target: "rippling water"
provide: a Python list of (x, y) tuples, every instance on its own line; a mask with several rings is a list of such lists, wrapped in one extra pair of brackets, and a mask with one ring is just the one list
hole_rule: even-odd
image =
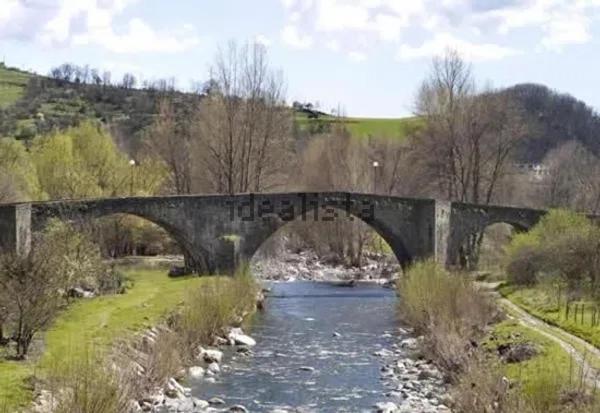
[(322, 283), (295, 282), (271, 284), (272, 290), (264, 312), (257, 314), (246, 331), (258, 342), (253, 355), (245, 356), (232, 352), (226, 353), (223, 372), (218, 375), (216, 384), (200, 380), (191, 383), (194, 396), (204, 399), (221, 397), (229, 404), (242, 404), (252, 412), (268, 412), (276, 408), (290, 409), (299, 408), (303, 411), (334, 412), (343, 411), (371, 411), (373, 404), (384, 399), (385, 390), (380, 379), (380, 360), (372, 355), (374, 351), (391, 347), (397, 327), (396, 310), (396, 297), (393, 291), (374, 285), (361, 285), (351, 288)]

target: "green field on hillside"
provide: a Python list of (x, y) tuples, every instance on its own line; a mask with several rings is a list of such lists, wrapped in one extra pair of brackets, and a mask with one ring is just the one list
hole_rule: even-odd
[(13, 69), (6, 68), (4, 65), (0, 64), (0, 107), (5, 107), (10, 105), (17, 101), (22, 95), (29, 79), (31, 75), (25, 72)]
[(343, 123), (353, 136), (361, 138), (366, 138), (370, 137), (379, 138), (404, 138), (413, 130), (419, 126), (421, 122), (417, 117), (395, 118), (349, 118), (339, 119), (332, 116), (321, 116), (318, 118), (310, 119), (303, 113), (296, 113), (295, 117), (301, 129), (311, 129), (314, 133), (324, 132), (333, 125), (337, 123)]

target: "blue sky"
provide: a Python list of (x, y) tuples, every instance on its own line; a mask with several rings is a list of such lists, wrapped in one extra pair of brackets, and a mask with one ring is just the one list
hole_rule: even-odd
[(217, 0), (0, 0), (0, 53), (8, 64), (46, 74), (51, 67), (67, 61), (111, 70), (116, 76), (128, 71), (140, 78), (176, 77), (179, 88), (188, 88), (192, 81), (206, 80), (209, 66), (218, 48), (231, 40), (263, 43), (267, 48), (272, 66), (283, 70), (287, 82), (288, 100), (318, 101), (323, 111), (340, 106), (351, 116), (390, 117), (410, 115), (415, 92), (428, 71), (432, 57), (440, 54), (448, 47), (457, 48), (472, 65), (479, 83), (500, 87), (522, 82), (536, 82), (573, 95), (600, 109), (600, 0)]

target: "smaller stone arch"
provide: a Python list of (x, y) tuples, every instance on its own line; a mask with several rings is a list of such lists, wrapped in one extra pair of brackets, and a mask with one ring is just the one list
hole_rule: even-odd
[[(477, 258), (477, 254), (470, 249), (477, 247), (473, 245), (469, 245), (469, 240), (482, 234), (489, 227), (495, 224), (507, 224), (513, 227), (518, 232), (523, 232), (527, 231), (537, 224), (546, 211), (524, 208), (494, 206), (457, 203), (453, 203), (451, 215), (451, 231), (448, 248), (449, 263), (454, 266), (466, 267), (476, 264)], [(475, 257), (474, 262), (465, 262), (464, 257), (469, 256)]]
[(72, 201), (31, 204), (31, 225), (32, 231), (42, 230), (50, 219), (55, 218), (68, 221), (84, 221), (113, 216), (119, 214), (135, 216), (156, 225), (164, 230), (177, 244), (183, 254), (186, 269), (192, 272), (196, 268), (207, 264), (209, 253), (203, 248), (192, 243), (186, 233), (185, 229), (178, 225), (178, 221), (172, 218), (172, 214), (165, 213), (152, 197), (139, 202), (128, 202), (124, 197), (119, 199)]

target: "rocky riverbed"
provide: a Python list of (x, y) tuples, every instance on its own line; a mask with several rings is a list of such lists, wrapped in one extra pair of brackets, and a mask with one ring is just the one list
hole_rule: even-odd
[(311, 250), (296, 252), (284, 249), (276, 258), (260, 257), (252, 261), (252, 271), (258, 277), (264, 280), (275, 281), (348, 281), (353, 280), (385, 283), (396, 278), (402, 269), (394, 257), (388, 257), (381, 255), (373, 254), (365, 256), (361, 267), (346, 267), (333, 257), (320, 257)]
[[(381, 366), (381, 378), (387, 391), (381, 395), (381, 401), (373, 404), (371, 411), (383, 413), (443, 413), (451, 411), (445, 404), (450, 402), (445, 393), (445, 386), (442, 374), (433, 364), (419, 357), (419, 338), (408, 337), (400, 340), (393, 344), (391, 349), (384, 349), (373, 352), (372, 356), (379, 359)], [(192, 389), (184, 386), (185, 381), (171, 378), (165, 388), (158, 391), (153, 395), (141, 401), (134, 411), (157, 412), (249, 412), (248, 408), (241, 404), (230, 404), (225, 397), (214, 397), (204, 400), (192, 396)], [(230, 368), (221, 350), (214, 348), (200, 349), (198, 355), (198, 365), (188, 369), (189, 378), (196, 380), (203, 380), (208, 383), (215, 381), (222, 371)], [(227, 346), (231, 345), (235, 346), (235, 352), (252, 358), (255, 341), (238, 329), (232, 329), (227, 338), (223, 338)], [(305, 413), (320, 411), (307, 408), (289, 410), (281, 408), (274, 408), (271, 413)], [(400, 337), (409, 334), (406, 330), (400, 330)], [(311, 372), (315, 369), (305, 365), (304, 370)], [(393, 335), (388, 332), (384, 335)]]
[[(187, 377), (181, 379), (171, 378), (166, 388), (141, 406), (146, 411), (169, 412), (236, 412), (255, 411), (271, 413), (298, 412), (414, 412), (418, 413), (449, 412), (446, 391), (442, 374), (432, 363), (422, 358), (419, 351), (421, 339), (413, 336), (409, 330), (396, 327), (395, 317), (380, 312), (395, 301), (381, 301), (377, 292), (387, 291), (378, 287), (361, 286), (351, 289), (328, 287), (326, 283), (298, 283), (279, 283), (274, 292), (287, 298), (273, 298), (252, 329), (255, 340), (238, 329), (231, 330), (227, 336), (219, 339), (213, 348), (199, 348), (196, 366), (189, 369)], [(322, 298), (305, 298), (307, 292), (323, 293)], [(352, 307), (366, 318), (357, 318), (352, 312)], [(291, 291), (299, 293), (298, 298), (289, 297)], [(329, 313), (332, 308), (340, 309), (338, 314)], [(394, 293), (388, 292), (384, 296), (391, 300)], [(348, 299), (348, 292), (359, 295)]]

